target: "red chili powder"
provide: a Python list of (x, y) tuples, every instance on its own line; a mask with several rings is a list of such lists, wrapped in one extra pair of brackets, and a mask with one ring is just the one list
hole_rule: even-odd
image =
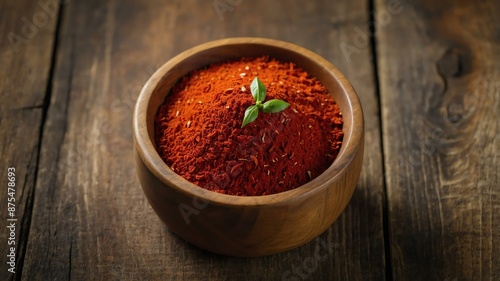
[[(316, 79), (292, 63), (284, 63), (268, 57), (248, 58), (211, 65), (206, 68), (194, 71), (182, 79), (175, 85), (156, 115), (155, 122), (156, 143), (159, 155), (171, 169), (189, 181), (205, 189), (230, 195), (249, 196), (273, 194), (296, 188), (315, 178), (327, 169), (337, 156), (343, 136), (342, 129), (343, 121), (338, 107), (323, 85)], [(255, 103), (250, 90), (250, 83), (255, 77), (259, 78), (267, 88), (266, 101), (272, 99), (280, 99), (290, 103), (290, 107), (281, 112), (269, 114), (261, 112), (255, 121), (241, 128), (245, 109)]]

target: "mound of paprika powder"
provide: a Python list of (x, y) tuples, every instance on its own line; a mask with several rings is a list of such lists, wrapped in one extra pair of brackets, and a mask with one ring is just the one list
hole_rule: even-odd
[[(226, 194), (242, 196), (251, 196), (273, 194), (296, 188), (315, 178), (323, 172), (332, 164), (338, 153), (342, 140), (342, 116), (337, 105), (324, 86), (316, 79), (291, 62), (280, 62), (269, 57), (241, 58), (242, 59), (212, 65), (192, 72), (180, 80), (173, 88), (155, 117), (155, 139), (158, 153), (170, 168), (185, 179), (205, 189)], [(267, 88), (266, 100), (279, 99), (287, 102), (291, 105), (283, 111), (270, 114), (261, 112), (255, 121), (241, 128), (245, 109), (255, 103), (250, 90), (250, 83), (255, 77), (259, 78)]]

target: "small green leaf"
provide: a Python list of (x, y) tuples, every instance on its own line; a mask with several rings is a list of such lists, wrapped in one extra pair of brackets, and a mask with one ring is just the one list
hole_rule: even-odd
[(258, 115), (258, 107), (254, 105), (252, 105), (245, 110), (245, 112), (241, 128), (242, 128), (249, 123), (253, 122), (257, 117)]
[(266, 113), (274, 113), (279, 112), (287, 108), (290, 104), (284, 101), (276, 99), (273, 99), (268, 101), (263, 104), (263, 108), (262, 110)]
[(256, 77), (251, 83), (250, 87), (251, 91), (253, 97), (256, 102), (263, 102), (266, 96), (266, 90), (265, 86), (262, 81), (261, 81)]

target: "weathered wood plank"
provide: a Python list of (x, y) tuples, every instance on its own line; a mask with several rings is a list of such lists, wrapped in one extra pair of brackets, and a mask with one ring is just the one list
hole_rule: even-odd
[[(0, 164), (0, 204), (1, 208), (0, 217), (2, 228), (0, 235), (1, 268), (0, 275), (0, 280), (12, 280), (19, 278), (28, 237), (34, 190), (40, 143), (40, 133), (43, 127), (44, 101), (46, 97), (50, 74), (51, 58), (56, 29), (58, 4), (53, 5), (47, 1), (34, 2), (9, 0), (0, 2), (0, 153), (1, 157)], [(15, 191), (8, 189), (8, 170), (11, 166), (15, 171)], [(11, 261), (11, 247), (14, 248), (15, 260), (13, 267), (6, 262)], [(15, 228), (15, 235), (11, 236), (11, 231), (6, 228), (12, 224)], [(14, 208), (12, 214), (7, 207)], [(16, 219), (16, 221), (7, 221), (7, 219)], [(15, 201), (8, 198), (12, 196)], [(16, 273), (11, 273), (9, 269)]]
[[(392, 16), (388, 23), (379, 28), (377, 40), (381, 96), (382, 100), (384, 157), (386, 167), (393, 276), (393, 280), (500, 280), (500, 189), (498, 157), (500, 153), (499, 139), (500, 101), (500, 67), (499, 6), (497, 1), (425, 1), (402, 1), (400, 14)], [(389, 9), (391, 1), (378, 0), (376, 6), (379, 12)]]
[[(211, 1), (93, 1), (71, 2), (65, 6), (51, 102), (42, 147), (33, 217), (23, 278), (30, 280), (53, 280), (64, 279), (87, 280), (101, 279), (188, 280), (258, 280), (264, 278), (271, 280), (320, 280), (329, 279), (380, 280), (385, 278), (384, 242), (382, 226), (383, 182), (377, 102), (369, 48), (364, 48), (349, 59), (342, 53), (340, 42), (354, 40), (353, 27), (369, 22), (367, 1), (336, 4), (325, 1), (295, 1), (283, 3), (264, 1), (244, 1), (219, 16)], [(336, 223), (319, 238), (304, 246), (286, 253), (257, 259), (243, 259), (220, 256), (205, 252), (184, 242), (165, 228), (148, 205), (135, 175), (132, 153), (131, 118), (133, 103), (151, 71), (180, 51), (206, 41), (230, 36), (258, 36), (275, 38), (293, 42), (316, 51), (339, 66), (353, 82), (361, 97), (367, 122), (367, 140), (364, 170), (352, 202)], [(318, 251), (328, 257), (319, 261), (315, 258)]]

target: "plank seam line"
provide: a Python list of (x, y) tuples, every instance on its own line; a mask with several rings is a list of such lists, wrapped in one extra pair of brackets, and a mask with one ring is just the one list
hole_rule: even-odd
[(49, 76), (47, 82), (42, 109), (42, 119), (40, 123), (39, 130), (38, 145), (36, 153), (37, 153), (36, 159), (34, 180), (30, 204), (25, 207), (26, 211), (21, 221), (21, 225), (26, 227), (24, 233), (26, 238), (23, 244), (23, 251), (18, 255), (19, 259), (18, 263), (19, 267), (18, 274), (16, 274), (16, 280), (22, 280), (24, 261), (27, 250), (30, 233), (31, 224), (36, 193), (35, 190), (38, 180), (38, 173), (40, 161), (43, 136), (45, 125), (52, 95), (52, 87), (54, 76), (58, 45), (59, 43), (59, 36), (61, 28), (61, 22), (64, 6), (62, 1), (59, 5), (59, 10), (58, 12), (54, 38), (50, 62)]
[[(375, 93), (377, 97), (378, 107), (378, 114), (380, 129), (379, 141), (381, 149), (382, 170), (383, 190), (384, 188), (382, 208), (383, 224), (384, 249), (385, 263), (385, 270), (386, 280), (393, 280), (392, 259), (390, 241), (390, 230), (388, 204), (387, 186), (385, 165), (384, 142), (382, 129), (383, 131), (382, 107), (379, 75), (377, 55), (377, 41), (375, 37), (377, 33), (376, 24), (370, 24), (370, 52), (372, 59), (374, 78)], [(368, 5), (369, 23), (376, 23), (375, 15), (376, 9), (375, 4), (375, 0), (368, 0)]]

